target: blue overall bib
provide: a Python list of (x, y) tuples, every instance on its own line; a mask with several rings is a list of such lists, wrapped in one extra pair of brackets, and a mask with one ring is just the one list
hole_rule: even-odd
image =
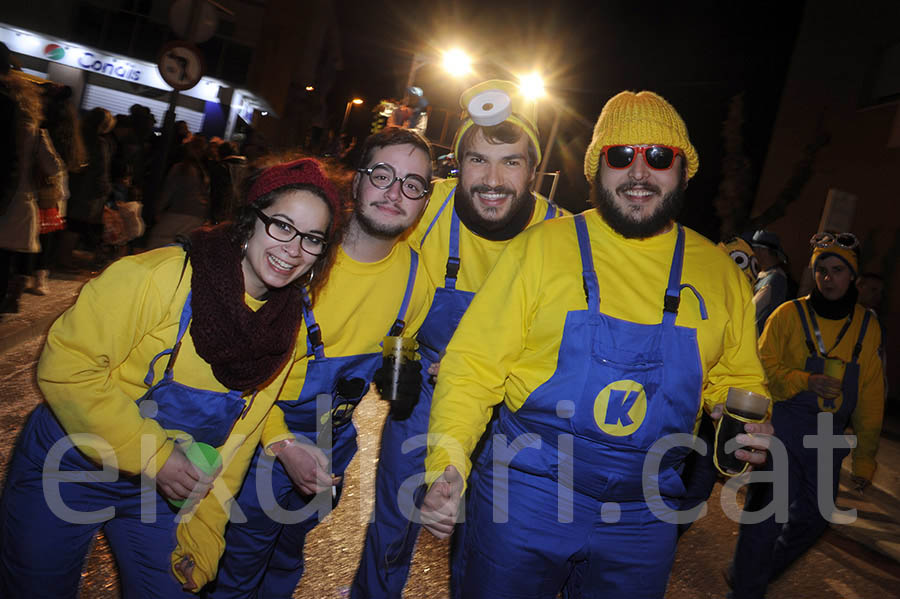
[[(773, 516), (758, 524), (741, 526), (732, 569), (733, 597), (762, 599), (769, 581), (781, 574), (791, 563), (810, 548), (824, 532), (828, 524), (819, 509), (817, 498), (817, 449), (803, 447), (803, 436), (817, 434), (817, 414), (824, 411), (834, 413), (832, 435), (843, 435), (857, 404), (860, 368), (858, 360), (871, 315), (866, 310), (850, 363), (846, 364), (841, 385), (842, 394), (833, 400), (826, 400), (807, 390), (799, 393), (787, 400), (774, 402), (772, 420), (776, 436), (787, 448), (789, 474), (788, 498), (789, 502), (788, 521), (782, 525), (776, 522)], [(805, 301), (793, 300), (803, 328), (809, 353), (804, 370), (812, 374), (823, 374), (827, 352), (824, 347), (814, 311), (804, 309)], [(773, 498), (772, 484), (758, 483), (750, 486), (745, 510), (754, 511), (769, 505)], [(849, 449), (837, 449), (833, 455), (832, 484), (832, 499), (836, 498), (842, 461), (849, 453)], [(851, 323), (849, 317), (833, 346), (836, 347)]]
[[(114, 509), (90, 522), (75, 522), (56, 516), (47, 504), (56, 502), (44, 496), (42, 471), (50, 447), (67, 436), (46, 403), (42, 403), (30, 417), (21, 435), (8, 475), (2, 506), (2, 569), (0, 595), (6, 598), (21, 597), (75, 598), (85, 557), (98, 530), (102, 528), (115, 556), (121, 579), (122, 593), (124, 598), (189, 597), (171, 572), (170, 556), (175, 547), (176, 511), (155, 488), (153, 481), (141, 476), (110, 476), (71, 445), (62, 458), (57, 479), (76, 478), (80, 482), (62, 482), (58, 487), (64, 507), (81, 512)], [(157, 354), (150, 363), (145, 381), (150, 388), (138, 401), (142, 415), (153, 418), (165, 429), (185, 432), (195, 440), (219, 447), (224, 443), (246, 404), (239, 391), (218, 392), (190, 387), (174, 381), (173, 367), (192, 314), (189, 294), (181, 314), (176, 342), (173, 347)], [(171, 357), (160, 382), (153, 383), (155, 362), (166, 354)], [(144, 513), (153, 521), (142, 522), (142, 501)]]
[[(307, 506), (311, 498), (297, 492), (279, 461), (267, 455), (259, 447), (236, 501), (247, 518), (247, 523), (231, 523), (226, 530), (226, 550), (221, 562), (217, 579), (208, 595), (212, 599), (242, 597), (287, 598), (291, 597), (304, 572), (303, 546), (307, 535), (327, 513), (315, 513), (297, 523), (284, 524), (272, 516), (272, 499), (284, 510), (296, 512)], [(286, 424), (291, 431), (315, 443), (322, 432), (322, 415), (316, 413), (316, 399), (319, 394), (331, 394), (333, 410), (347, 410), (347, 400), (358, 403), (369, 389), (369, 383), (381, 362), (380, 352), (337, 357), (326, 357), (321, 331), (310, 308), (305, 308), (304, 317), (308, 332), (307, 343), (309, 360), (302, 390), (296, 400), (278, 402), (278, 406), (283, 410)], [(330, 461), (331, 473), (341, 476), (357, 450), (356, 429), (349, 417), (346, 422), (332, 431), (331, 450), (322, 447)], [(400, 336), (405, 326), (405, 317), (415, 283), (419, 256), (410, 248), (411, 259), (408, 281), (396, 319), (387, 334)], [(336, 391), (339, 381), (356, 378), (365, 380), (365, 389), (358, 398), (341, 398)], [(268, 501), (257, 491), (258, 480), (261, 476), (272, 481), (271, 495)], [(339, 486), (331, 508), (337, 505), (343, 486)]]
[[(707, 319), (704, 301), (693, 287), (681, 284), (685, 231), (679, 226), (660, 325), (641, 324), (610, 317), (600, 311), (600, 289), (593, 263), (589, 234), (583, 215), (577, 215), (575, 225), (581, 255), (587, 310), (568, 311), (554, 374), (531, 393), (517, 412), (501, 404), (493, 435), (474, 464), (467, 501), (464, 547), (458, 564), (458, 596), (468, 599), (555, 598), (562, 589), (572, 598), (662, 598), (675, 550), (676, 526), (659, 520), (650, 510), (649, 501), (660, 511), (666, 498), (676, 500), (685, 491), (678, 472), (689, 448), (679, 447), (661, 455), (660, 471), (652, 477), (659, 485), (657, 493), (644, 496), (642, 470), (652, 445), (665, 434), (692, 433), (701, 401), (702, 375), (696, 329), (675, 325), (681, 289), (688, 286), (698, 299), (702, 319)], [(538, 447), (512, 441), (527, 433)]]
[[(402, 420), (386, 419), (382, 433), (376, 482), (375, 517), (368, 525), (363, 554), (352, 587), (352, 599), (400, 599), (408, 577), (411, 562), (421, 524), (410, 521), (409, 514), (415, 500), (413, 494), (424, 481), (427, 430), (434, 387), (425, 373), (431, 365), (438, 362), (475, 294), (457, 289), (456, 285), (460, 267), (460, 221), (455, 209), (451, 217), (450, 239), (444, 286), (437, 288), (429, 311), (417, 337), (421, 358), (423, 381), (419, 399), (409, 418)], [(450, 192), (422, 238), (422, 245), (456, 192), (456, 186)], [(400, 446), (409, 439), (419, 439), (405, 452)], [(555, 216), (555, 207), (549, 205), (544, 220)]]

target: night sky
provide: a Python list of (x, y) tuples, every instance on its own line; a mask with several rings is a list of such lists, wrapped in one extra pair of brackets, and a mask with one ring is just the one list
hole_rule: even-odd
[(457, 44), (475, 58), (474, 72), (466, 82), (452, 79), (437, 65), (427, 65), (417, 72), (416, 84), (423, 88), (433, 108), (456, 109), (459, 93), (472, 84), (494, 77), (514, 79), (514, 74), (538, 70), (544, 74), (549, 98), (541, 104), (539, 125), (545, 141), (554, 117), (552, 103), (556, 103), (562, 114), (559, 138), (554, 146), (549, 170), (562, 170), (562, 181), (555, 200), (569, 210), (580, 211), (586, 206), (587, 186), (580, 167), (594, 121), (608, 98), (625, 89), (654, 91), (669, 99), (685, 120), (700, 157), (700, 171), (689, 184), (687, 206), (681, 221), (714, 239), (719, 238), (718, 221), (711, 205), (719, 187), (723, 124), (731, 97), (743, 92), (745, 104), (744, 147), (757, 176), (764, 159), (803, 8), (803, 1), (741, 3), (721, 2), (552, 2), (495, 0), (436, 2), (397, 0), (376, 3), (353, 0), (336, 1), (344, 69), (339, 73), (332, 103), (343, 106), (347, 98), (358, 95), (366, 99), (366, 110), (357, 110), (350, 122), (351, 133), (366, 135), (371, 107), (381, 98), (399, 96), (408, 76), (413, 51), (434, 55)]

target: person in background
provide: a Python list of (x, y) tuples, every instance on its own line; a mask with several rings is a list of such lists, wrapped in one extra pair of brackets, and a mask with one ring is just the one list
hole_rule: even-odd
[(18, 313), (20, 295), (27, 285), (27, 280), (33, 273), (34, 257), (41, 250), (39, 242), (40, 222), (35, 180), (51, 174), (57, 164), (48, 162), (55, 156), (50, 145), (48, 153), (49, 137), (40, 128), (42, 117), (41, 97), (37, 86), (19, 71), (11, 69), (8, 49), (4, 45), (0, 50), (0, 110), (7, 122), (2, 127), (9, 129), (10, 136), (0, 142), (15, 144), (6, 148), (12, 151), (9, 162), (3, 165), (7, 176), (0, 202), (0, 313)]
[[(84, 286), (75, 303), (52, 324), (38, 364), (37, 381), (45, 400), (31, 415), (15, 449), (0, 504), (0, 596), (7, 598), (76, 598), (84, 560), (97, 531), (102, 528), (118, 564), (123, 597), (146, 598), (189, 596), (214, 576), (224, 544), (219, 492), (204, 498), (209, 488), (238, 489), (263, 431), (278, 388), (287, 374), (307, 298), (314, 300), (332, 262), (340, 235), (343, 211), (340, 196), (318, 162), (307, 159), (269, 167), (251, 177), (237, 221), (196, 231), (182, 243), (118, 260)], [(201, 442), (217, 449), (224, 468), (219, 475), (204, 473), (187, 458), (192, 444)], [(170, 501), (190, 501), (180, 512)]]
[(81, 123), (81, 130), (87, 154), (87, 165), (75, 176), (70, 178), (70, 188), (71, 194), (67, 207), (67, 227), (60, 239), (59, 262), (64, 269), (74, 269), (73, 252), (80, 240), (89, 251), (96, 251), (102, 241), (103, 225), (103, 209), (108, 199), (111, 188), (110, 172), (114, 146), (108, 135), (115, 125), (115, 119), (109, 111), (96, 106), (84, 116)]
[[(806, 442), (804, 437), (816, 435), (821, 414), (830, 415), (828, 433), (839, 437), (851, 424), (858, 442), (852, 458), (852, 479), (855, 490), (862, 492), (870, 483), (876, 469), (876, 456), (883, 418), (884, 398), (880, 328), (875, 314), (857, 303), (858, 240), (850, 233), (818, 233), (811, 239), (812, 253), (810, 261), (816, 284), (809, 296), (784, 303), (772, 313), (759, 340), (759, 354), (765, 369), (774, 402), (772, 422), (777, 436), (787, 449), (789, 519), (783, 524), (770, 517), (757, 524), (742, 524), (729, 574), (733, 599), (763, 599), (768, 585), (816, 542), (826, 529), (829, 506), (820, 504), (818, 494), (823, 485), (832, 500), (836, 497), (842, 461), (849, 453), (849, 448), (833, 449), (830, 470), (820, 458), (822, 448)], [(772, 483), (754, 483), (749, 489), (744, 510), (751, 513), (769, 505), (773, 499)]]
[(751, 245), (755, 253), (759, 266), (759, 272), (757, 280), (754, 285), (754, 301), (757, 315), (756, 320), (758, 332), (761, 333), (770, 314), (780, 305), (788, 299), (795, 296), (796, 290), (792, 285), (785, 269), (787, 265), (787, 257), (781, 246), (779, 238), (773, 231), (759, 230), (752, 235)]
[[(39, 238), (41, 249), (35, 264), (35, 280), (33, 288), (25, 290), (42, 295), (49, 293), (49, 273), (57, 267), (57, 254), (61, 237), (65, 228), (71, 174), (79, 171), (85, 166), (86, 154), (76, 110), (71, 101), (72, 89), (68, 86), (50, 85), (44, 89), (44, 120), (42, 125), (49, 135), (53, 148), (63, 163), (63, 170), (58, 170), (55, 175), (44, 179), (45, 184), (38, 192), (41, 221), (41, 230)], [(49, 204), (46, 208), (41, 204)]]
[(194, 136), (183, 147), (183, 160), (172, 167), (167, 175), (157, 206), (156, 224), (150, 233), (147, 242), (147, 248), (156, 248), (173, 242), (177, 236), (187, 234), (204, 224), (210, 217), (209, 195), (210, 191), (209, 177), (202, 158), (206, 147), (205, 138)]
[(245, 174), (248, 159), (240, 155), (236, 143), (224, 140), (217, 148), (218, 158), (212, 165), (209, 172), (210, 180), (210, 209), (213, 222), (221, 222), (225, 220), (229, 220), (236, 206), (237, 192)]

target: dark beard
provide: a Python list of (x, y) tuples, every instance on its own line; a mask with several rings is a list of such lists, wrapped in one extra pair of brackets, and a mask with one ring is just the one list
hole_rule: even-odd
[[(475, 234), (486, 239), (494, 241), (509, 240), (525, 229), (532, 216), (535, 202), (534, 196), (527, 187), (523, 193), (515, 198), (509, 212), (502, 220), (486, 220), (475, 209), (472, 194), (481, 191), (489, 191), (493, 188), (476, 185), (469, 189), (465, 189), (458, 183), (455, 194), (455, 211), (464, 225)], [(493, 189), (503, 192), (512, 191), (502, 187)]]
[(680, 213), (684, 204), (684, 187), (680, 182), (673, 191), (665, 195), (657, 210), (647, 219), (638, 221), (623, 213), (615, 203), (613, 193), (601, 184), (598, 177), (592, 186), (590, 192), (590, 202), (600, 213), (604, 219), (614, 230), (625, 238), (644, 239), (657, 235), (667, 227)]
[(391, 225), (375, 222), (362, 212), (357, 201), (354, 209), (355, 217), (362, 231), (369, 235), (378, 239), (388, 240), (395, 239), (405, 232), (408, 227), (401, 224)]

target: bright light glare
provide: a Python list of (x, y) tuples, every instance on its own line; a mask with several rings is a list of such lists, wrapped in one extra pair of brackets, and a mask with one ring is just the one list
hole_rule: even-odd
[(309, 85), (305, 87), (306, 91), (312, 91), (316, 88), (313, 87), (315, 86)]
[(545, 94), (544, 83), (542, 77), (536, 73), (531, 73), (521, 77), (519, 86), (522, 93), (527, 99), (535, 100), (541, 97)]
[(267, 116), (268, 114), (268, 112), (266, 111), (262, 111), (261, 114), (261, 116)]
[(461, 76), (471, 71), (471, 59), (463, 50), (456, 48), (445, 53), (443, 57), (443, 66), (452, 76)]
[(352, 103), (356, 105), (360, 105), (363, 104), (364, 100), (360, 98), (354, 98), (352, 101)]

